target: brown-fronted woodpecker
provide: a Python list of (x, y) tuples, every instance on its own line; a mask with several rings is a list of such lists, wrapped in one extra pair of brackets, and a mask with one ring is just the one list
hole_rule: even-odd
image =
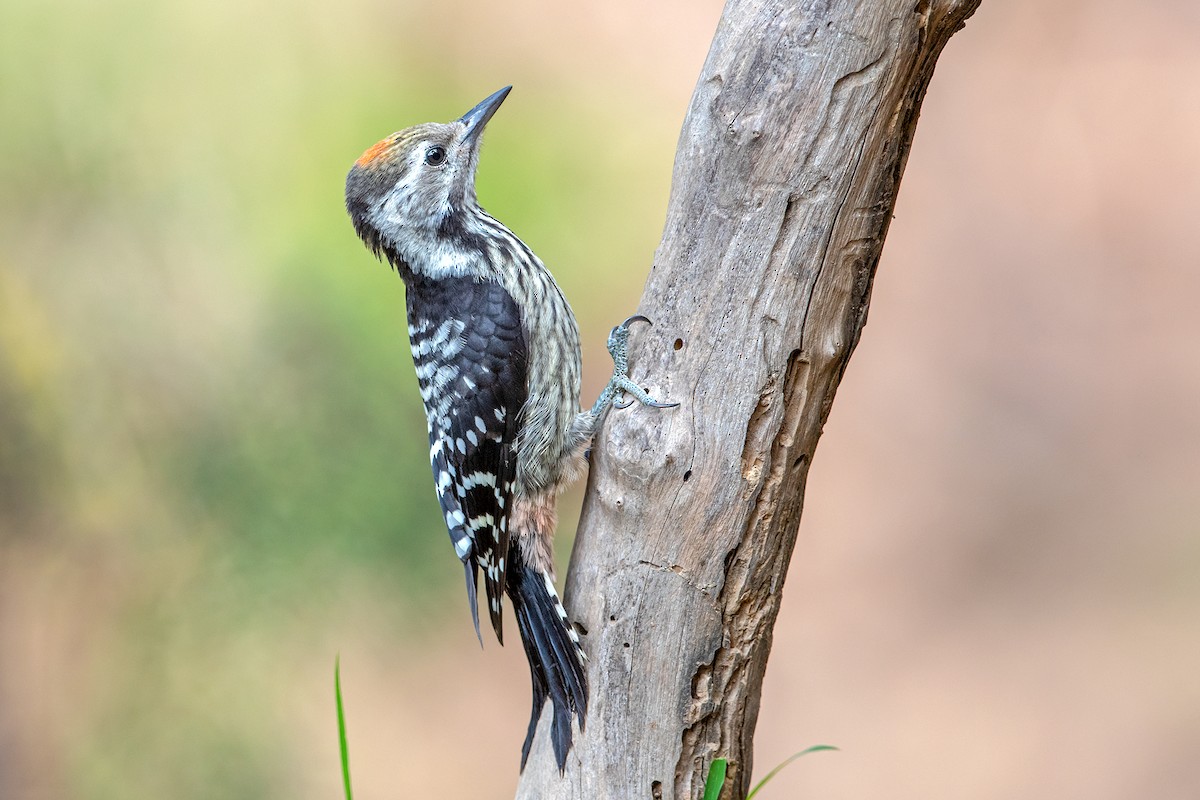
[(533, 708), (520, 762), (523, 770), (546, 697), (553, 703), (552, 743), (560, 773), (572, 744), (572, 716), (583, 730), (588, 702), (586, 659), (578, 636), (555, 590), (552, 542), (556, 524), (556, 497), (583, 467), (583, 453), (607, 408), (621, 395), (657, 408), (675, 405), (657, 402), (627, 377), (626, 346), (630, 322), (647, 319), (636, 315), (614, 328), (607, 343), (615, 365), (613, 378), (591, 409), (581, 410), (579, 400), (581, 365), (579, 334), (573, 312), (546, 266), (518, 237), (479, 206), (474, 185), (482, 131), (511, 89), (497, 91), (454, 122), (423, 124), (395, 133), (369, 148), (352, 166), (346, 181), (346, 205), (356, 231), (371, 251), (388, 260), (405, 282), (410, 345), (428, 423), (430, 457), (437, 495), (456, 555), (464, 563), (468, 600), (478, 637), (477, 578), (482, 571), (490, 622), (502, 644), (502, 594), (511, 599), (532, 676)]

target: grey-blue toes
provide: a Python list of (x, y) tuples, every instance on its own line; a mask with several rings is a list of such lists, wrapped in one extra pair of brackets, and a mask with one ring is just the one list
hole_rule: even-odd
[[(637, 314), (630, 317), (610, 331), (607, 346), (614, 363), (613, 376), (593, 408), (593, 412), (599, 414), (610, 403), (619, 409), (629, 408), (636, 401), (643, 405), (655, 408), (666, 408), (677, 407), (679, 403), (666, 403), (657, 401), (628, 377), (628, 359), (627, 350), (630, 324), (634, 322), (645, 322), (648, 326), (653, 324), (645, 315)], [(619, 402), (613, 402), (618, 394), (624, 398)]]

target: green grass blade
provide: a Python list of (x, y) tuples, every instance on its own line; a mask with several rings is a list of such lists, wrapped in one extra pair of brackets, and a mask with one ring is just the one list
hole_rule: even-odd
[(774, 768), (752, 789), (746, 797), (746, 800), (751, 800), (755, 794), (785, 767), (800, 757), (810, 753), (822, 751), (837, 751), (837, 747), (826, 745), (816, 745), (794, 754)]
[(344, 710), (340, 682), (340, 653), (335, 660), (335, 690), (337, 710), (340, 753), (346, 800), (353, 800), (350, 774), (348, 750)]
[(718, 758), (711, 763), (704, 790), (703, 800), (717, 800), (725, 781), (727, 770), (727, 760), (722, 758)]

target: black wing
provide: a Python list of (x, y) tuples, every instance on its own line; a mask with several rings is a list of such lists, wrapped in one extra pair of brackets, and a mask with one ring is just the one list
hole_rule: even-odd
[(409, 334), (418, 380), (428, 419), (431, 464), (437, 492), (454, 547), (465, 568), (469, 602), (475, 627), (479, 633), (476, 593), (477, 568), (483, 568), (489, 614), (498, 638), (503, 642), (501, 610), (509, 540), (508, 521), (516, 469), (514, 446), (519, 415), (526, 398), (527, 354), (518, 307), (507, 291), (497, 284), (464, 278), (445, 278), (435, 281), (412, 276), (407, 283)]

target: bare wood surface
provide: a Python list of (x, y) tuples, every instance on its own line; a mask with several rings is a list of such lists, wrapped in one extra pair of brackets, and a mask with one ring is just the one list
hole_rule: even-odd
[(807, 470), (838, 384), (865, 322), (870, 290), (926, 87), (945, 43), (979, 5), (979, 0), (810, 0), (806, 2), (728, 1), (680, 135), (665, 232), (639, 309), (656, 327), (635, 334), (631, 349), (633, 377), (659, 398), (682, 401), (681, 409), (613, 411), (595, 444), (589, 487), (566, 588), (568, 609), (585, 630), (593, 698), (586, 727), (560, 779), (551, 756), (545, 715), (517, 798), (700, 798), (708, 765), (716, 756), (730, 759), (724, 798), (743, 798), (750, 784), (752, 739), (781, 590), (796, 539)]

